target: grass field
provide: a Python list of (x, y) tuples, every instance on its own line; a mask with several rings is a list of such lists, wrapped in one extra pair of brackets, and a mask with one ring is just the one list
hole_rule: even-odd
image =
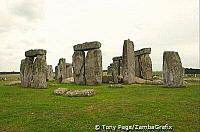
[[(131, 125), (135, 124), (144, 125), (156, 125), (154, 124), (163, 125), (168, 124), (173, 126), (173, 131), (178, 132), (198, 132), (200, 129), (199, 121), (200, 117), (199, 113), (200, 107), (200, 82), (191, 82), (187, 88), (164, 88), (163, 86), (147, 85), (140, 85), (136, 84), (132, 85), (124, 85), (124, 88), (109, 88), (109, 84), (104, 84), (100, 86), (78, 86), (71, 84), (59, 84), (55, 82), (49, 82), (49, 86), (48, 89), (41, 89), (23, 88), (20, 86), (4, 86), (5, 81), (0, 81), (0, 131), (23, 132), (42, 131), (79, 131), (84, 132), (95, 131), (95, 125)], [(53, 90), (60, 87), (63, 87), (71, 89), (84, 89), (91, 88), (96, 90), (96, 96), (90, 97), (69, 97), (57, 96), (53, 94)]]

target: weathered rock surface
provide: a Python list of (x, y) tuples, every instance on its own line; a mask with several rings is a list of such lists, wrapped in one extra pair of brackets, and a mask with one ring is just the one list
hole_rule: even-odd
[(25, 52), (25, 56), (28, 57), (36, 57), (38, 55), (46, 55), (46, 50), (40, 49), (33, 49), (35, 50), (30, 50)]
[(78, 44), (73, 47), (74, 49), (74, 51), (85, 51), (95, 49), (99, 49), (101, 47), (101, 43), (97, 41), (92, 41), (94, 42), (86, 42), (82, 44)]
[(33, 76), (32, 80), (31, 87), (38, 88), (46, 88), (47, 86), (47, 81), (46, 83), (47, 78), (46, 73), (47, 73), (47, 69), (46, 56), (44, 55), (37, 55), (37, 59), (36, 57), (34, 64), (33, 65)]
[(85, 76), (86, 84), (88, 85), (92, 85), (101, 84), (102, 82), (102, 72), (103, 74), (102, 69), (102, 54), (100, 49), (95, 49), (93, 50), (89, 50), (86, 57), (85, 62)]
[(84, 51), (75, 51), (72, 58), (73, 60), (73, 64), (72, 62), (73, 68), (73, 75), (75, 84), (86, 84), (85, 73), (85, 55)]
[(119, 84), (112, 84), (108, 87), (113, 88), (123, 88), (123, 85)]
[[(57, 67), (56, 65), (55, 70), (55, 79), (58, 80), (59, 80), (61, 76), (60, 70), (58, 65)], [(62, 80), (60, 80), (60, 81), (61, 81)]]
[(27, 57), (21, 61), (20, 70), (21, 83), (22, 87), (31, 87), (31, 85), (33, 74), (33, 64), (34, 58), (32, 57)]
[(61, 58), (60, 60), (59, 58), (59, 63), (58, 64), (55, 68), (55, 79), (60, 82), (62, 82), (64, 79), (72, 77), (72, 64), (68, 63), (67, 64), (65, 58)]
[(170, 51), (165, 51), (163, 55), (163, 75), (164, 85), (167, 87), (182, 87), (183, 85), (183, 70), (181, 60), (179, 56), (178, 52)]
[(116, 85), (118, 83), (119, 69), (119, 61), (114, 61), (113, 64), (112, 71), (113, 81)]
[(61, 83), (70, 84), (70, 83), (74, 83), (74, 78), (72, 77), (64, 79), (63, 79)]
[(53, 69), (52, 65), (47, 65), (47, 81), (51, 81), (54, 80), (54, 76)]
[(139, 84), (143, 84), (156, 85), (162, 85), (163, 83), (163, 81), (161, 80), (147, 80), (137, 77), (135, 77), (135, 83)]
[(73, 76), (72, 69), (73, 69), (72, 64), (68, 63), (66, 63), (66, 78), (69, 78)]
[(137, 56), (147, 54), (151, 54), (151, 48), (145, 48), (135, 51), (135, 56)]
[(69, 90), (65, 88), (58, 88), (54, 90), (54, 94), (59, 95), (63, 95)]
[(124, 42), (123, 49), (123, 61), (122, 59), (123, 65), (122, 69), (123, 73), (123, 83), (126, 84), (130, 84), (134, 83), (135, 71), (135, 59), (134, 50), (134, 46), (133, 42), (128, 39), (129, 40), (125, 40)]
[(67, 91), (64, 95), (66, 96), (73, 97), (86, 97), (93, 96), (97, 93), (92, 89), (86, 89), (82, 90), (71, 90)]
[(114, 61), (118, 61), (122, 60), (122, 56), (116, 56), (118, 57), (113, 57), (112, 61), (113, 60)]
[(140, 77), (141, 77), (141, 70), (139, 62), (139, 56), (135, 56), (135, 76)]
[(7, 83), (5, 83), (5, 86), (11, 86), (20, 85), (21, 83), (21, 81), (11, 81)]
[(113, 81), (113, 76), (109, 75), (105, 76), (102, 77), (102, 82), (105, 83), (110, 83), (108, 82)]
[(69, 90), (65, 88), (59, 88), (55, 90), (54, 89), (54, 94), (58, 95), (62, 95), (72, 97), (85, 97), (94, 96), (96, 94), (95, 90), (91, 89), (77, 90)]
[[(142, 78), (148, 80), (152, 80), (152, 62), (150, 57), (149, 54), (146, 54), (139, 56), (140, 72), (140, 74), (139, 78), (141, 75)], [(139, 72), (137, 70), (135, 71)], [(137, 66), (136, 70), (137, 68), (138, 68)]]
[(46, 79), (47, 81), (47, 72), (46, 55), (46, 50), (41, 49), (37, 49), (35, 50), (30, 50), (25, 52), (25, 54), (27, 57), (21, 61), (20, 70), (21, 86), (24, 87), (44, 88), (48, 87), (47, 86)]

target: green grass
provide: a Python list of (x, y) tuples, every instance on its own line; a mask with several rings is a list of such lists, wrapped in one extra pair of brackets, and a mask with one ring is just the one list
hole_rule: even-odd
[[(147, 85), (125, 85), (124, 88), (109, 88), (109, 85), (104, 84), (100, 86), (79, 86), (71, 84), (58, 84), (54, 82), (49, 82), (49, 86), (48, 89), (41, 89), (23, 88), (19, 86), (4, 86), (2, 81), (0, 84), (0, 131), (22, 132), (47, 131), (80, 131), (82, 132), (93, 131), (96, 124), (102, 125), (106, 124), (107, 125), (130, 125), (134, 124), (145, 125), (149, 124), (152, 125), (156, 124), (163, 125), (168, 124), (174, 127), (173, 131), (178, 132), (198, 132), (200, 129), (199, 115), (200, 103), (200, 86), (198, 82), (193, 82), (186, 88), (164, 88), (163, 86)], [(85, 89), (90, 88), (95, 89), (97, 93), (96, 96), (90, 97), (69, 97), (57, 96), (53, 94), (53, 90), (60, 87), (72, 89)]]

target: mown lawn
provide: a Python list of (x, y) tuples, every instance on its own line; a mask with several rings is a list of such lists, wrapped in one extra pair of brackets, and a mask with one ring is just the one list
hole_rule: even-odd
[[(78, 131), (82, 132), (95, 131), (95, 125), (131, 125), (135, 124), (144, 125), (156, 125), (154, 124), (163, 125), (168, 124), (173, 126), (173, 131), (178, 132), (198, 132), (200, 129), (199, 121), (200, 117), (199, 113), (200, 107), (200, 83), (196, 82), (191, 82), (187, 88), (164, 88), (163, 86), (147, 85), (140, 85), (136, 84), (132, 85), (125, 85), (124, 88), (110, 88), (108, 84), (104, 84), (100, 86), (78, 86), (71, 84), (58, 84), (54, 82), (49, 82), (49, 86), (48, 89), (41, 89), (23, 88), (19, 86), (4, 86), (2, 81), (0, 83), (0, 131), (23, 132), (42, 131), (40, 132), (47, 131), (47, 132), (54, 131)], [(61, 87), (72, 89), (86, 89), (91, 88), (96, 90), (96, 96), (90, 97), (66, 97), (54, 95), (52, 90)]]

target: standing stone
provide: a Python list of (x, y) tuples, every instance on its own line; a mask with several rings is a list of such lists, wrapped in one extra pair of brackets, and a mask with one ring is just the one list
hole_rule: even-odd
[(113, 64), (112, 73), (113, 81), (116, 85), (118, 82), (118, 73), (119, 75), (118, 70), (119, 66), (118, 61), (114, 61)]
[(107, 75), (108, 75), (112, 74), (111, 67), (112, 66), (108, 66), (107, 69)]
[(92, 49), (94, 50), (89, 50), (86, 57), (85, 62), (85, 74), (86, 84), (89, 85), (101, 84), (102, 82), (102, 72), (103, 74), (102, 69), (102, 54), (100, 49)]
[(182, 87), (183, 85), (183, 70), (181, 60), (179, 56), (178, 52), (170, 51), (165, 51), (163, 55), (163, 77), (164, 85), (168, 87)]
[(52, 81), (54, 77), (54, 75), (52, 65), (47, 65), (47, 81)]
[(46, 50), (40, 49), (36, 49), (34, 50), (30, 50), (25, 52), (25, 54), (26, 58), (21, 61), (20, 69), (21, 85), (24, 87), (43, 88), (46, 88), (47, 86), (46, 79), (47, 81), (47, 72), (46, 55)]
[(67, 78), (66, 67), (66, 60), (64, 58), (60, 58), (62, 59), (59, 59), (59, 64), (58, 64), (60, 71), (61, 76), (60, 77), (61, 81), (66, 78)]
[(72, 67), (73, 69), (72, 64), (68, 63), (66, 63), (66, 64), (66, 78), (69, 78), (73, 76), (72, 73)]
[(146, 54), (142, 55), (139, 57), (140, 69), (141, 70), (140, 73), (141, 77), (146, 80), (152, 80), (152, 62), (150, 57), (149, 54)]
[(125, 40), (124, 42), (123, 49), (123, 58), (122, 56), (123, 60), (122, 60), (123, 62), (123, 83), (126, 84), (130, 84), (134, 83), (135, 73), (135, 59), (134, 50), (134, 46), (133, 42), (128, 39), (129, 40)]
[(141, 70), (139, 63), (139, 56), (135, 56), (135, 76), (140, 77), (141, 77), (141, 73), (139, 72), (141, 72), (140, 68)]
[(47, 77), (46, 75), (47, 71), (46, 56), (44, 55), (37, 55), (37, 59), (36, 57), (34, 64), (33, 65), (33, 79), (31, 85), (32, 87), (39, 88), (46, 88), (47, 86), (47, 81), (46, 83)]
[(121, 59), (119, 63), (120, 67), (120, 71), (119, 74), (121, 77), (123, 74), (122, 70), (123, 64), (122, 60)]
[(21, 79), (21, 83), (22, 87), (31, 87), (32, 78), (33, 74), (33, 65), (34, 57), (27, 57), (21, 61), (20, 71)]
[(59, 80), (61, 76), (60, 70), (58, 65), (57, 67), (56, 65), (55, 70), (55, 80)]
[(73, 62), (72, 64), (73, 66), (73, 75), (75, 84), (86, 84), (85, 75), (85, 52), (83, 51), (75, 51), (72, 58)]

